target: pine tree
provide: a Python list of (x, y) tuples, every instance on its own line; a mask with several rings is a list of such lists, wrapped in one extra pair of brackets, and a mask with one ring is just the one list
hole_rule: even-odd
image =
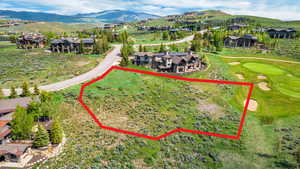
[(34, 122), (33, 118), (30, 114), (29, 115), (25, 109), (19, 106), (18, 105), (15, 112), (13, 115), (13, 120), (11, 121), (12, 139), (17, 140), (29, 139), (31, 134), (31, 132)]
[(61, 126), (58, 120), (55, 120), (52, 125), (51, 128), (50, 139), (52, 144), (58, 144), (62, 142), (63, 135), (63, 131)]
[(34, 95), (39, 95), (40, 93), (40, 91), (37, 85), (34, 85)]
[(46, 146), (50, 143), (49, 135), (48, 133), (42, 125), (38, 125), (38, 131), (37, 131), (33, 141), (33, 147), (37, 148), (41, 147), (45, 147)]
[(13, 85), (10, 90), (10, 94), (9, 98), (16, 98), (17, 97), (17, 93), (15, 88)]
[(24, 82), (22, 86), (22, 92), (21, 97), (26, 97), (31, 95), (31, 92), (29, 91), (28, 84), (27, 82)]

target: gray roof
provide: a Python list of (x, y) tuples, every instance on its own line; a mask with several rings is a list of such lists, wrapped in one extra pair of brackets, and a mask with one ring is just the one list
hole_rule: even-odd
[(20, 156), (26, 152), (27, 148), (28, 148), (32, 145), (30, 144), (13, 144), (9, 143), (9, 144), (0, 145), (0, 155), (9, 154), (7, 153), (12, 154), (13, 154), (19, 157)]
[(31, 97), (25, 97), (23, 98), (10, 99), (4, 100), (0, 100), (0, 113), (3, 113), (12, 112), (16, 110), (16, 108), (18, 105), (22, 107), (27, 108), (28, 104), (33, 101)]

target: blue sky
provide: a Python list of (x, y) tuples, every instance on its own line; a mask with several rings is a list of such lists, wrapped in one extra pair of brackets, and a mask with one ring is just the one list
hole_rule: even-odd
[(300, 0), (0, 0), (0, 9), (14, 10), (19, 11), (40, 11), (54, 13), (71, 15), (71, 14), (95, 12), (106, 10), (120, 9), (125, 10), (130, 10), (155, 14), (163, 16), (182, 13), (187, 11), (200, 10), (217, 9), (233, 14), (242, 14), (276, 18), (286, 20), (300, 20)]

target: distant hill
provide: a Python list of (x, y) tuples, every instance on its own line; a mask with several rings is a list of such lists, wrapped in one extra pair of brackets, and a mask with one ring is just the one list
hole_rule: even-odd
[(103, 22), (113, 23), (126, 22), (130, 22), (143, 20), (151, 18), (160, 18), (160, 16), (155, 15), (146, 13), (129, 11), (127, 10), (107, 10), (109, 11), (104, 11), (96, 13), (80, 14), (74, 16), (82, 19), (80, 20), (86, 21), (95, 20), (99, 20)]
[(138, 21), (150, 18), (159, 18), (160, 16), (144, 13), (140, 12), (136, 12), (124, 10), (112, 10), (95, 13), (79, 14), (70, 16), (66, 15), (62, 15), (49, 13), (39, 12), (26, 12), (21, 11), (21, 12), (6, 10), (0, 10), (0, 18), (9, 19), (15, 19), (26, 20), (42, 22), (54, 22), (75, 23), (102, 23), (100, 22), (109, 23), (130, 22), (134, 21)]

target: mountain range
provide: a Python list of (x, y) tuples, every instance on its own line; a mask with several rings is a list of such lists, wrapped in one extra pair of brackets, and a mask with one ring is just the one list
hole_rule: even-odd
[(27, 20), (41, 22), (52, 22), (75, 23), (114, 23), (127, 22), (138, 21), (147, 19), (152, 18), (158, 18), (161, 16), (141, 12), (137, 12), (125, 10), (110, 10), (93, 13), (88, 13), (72, 15), (63, 15), (50, 13), (40, 12), (17, 11), (5, 10), (0, 10), (0, 18), (9, 19), (14, 19)]

